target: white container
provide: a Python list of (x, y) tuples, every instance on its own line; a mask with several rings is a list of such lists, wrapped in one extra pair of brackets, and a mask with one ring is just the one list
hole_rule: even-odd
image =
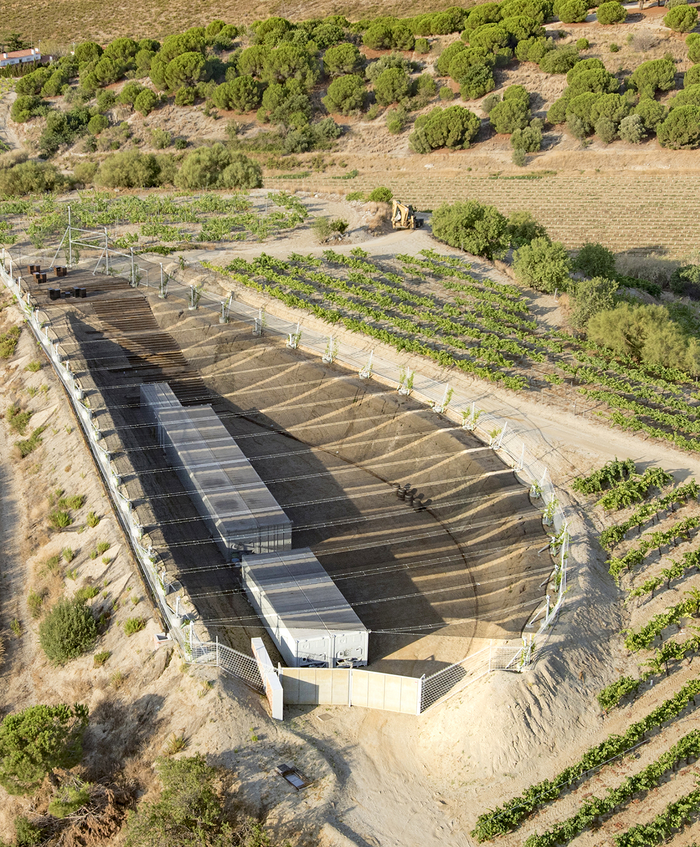
[(317, 666), (326, 667), (349, 666), (365, 666), (368, 661), (368, 631), (309, 548), (294, 551), (256, 555), (243, 555), (242, 560), (242, 580), (248, 597), (289, 667)]

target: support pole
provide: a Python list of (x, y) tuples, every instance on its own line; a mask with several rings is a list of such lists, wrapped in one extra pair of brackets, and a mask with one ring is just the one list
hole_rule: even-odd
[(136, 288), (135, 267), (134, 254), (133, 247), (130, 247), (131, 271), (131, 286)]
[(69, 267), (72, 267), (72, 225), (71, 208), (72, 207), (68, 206), (68, 244), (69, 250), (68, 263)]
[(109, 261), (108, 232), (106, 227), (104, 228), (105, 236), (105, 270), (106, 274), (109, 274)]

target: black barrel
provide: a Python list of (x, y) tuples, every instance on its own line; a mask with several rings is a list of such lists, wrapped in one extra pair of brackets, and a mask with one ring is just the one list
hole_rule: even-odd
[(49, 296), (51, 300), (56, 300), (60, 299), (61, 291), (60, 289), (50, 288), (49, 291)]

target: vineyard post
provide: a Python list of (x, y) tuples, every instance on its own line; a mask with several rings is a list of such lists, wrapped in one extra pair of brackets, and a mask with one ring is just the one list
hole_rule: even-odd
[(68, 209), (68, 266), (72, 268), (72, 239), (71, 212), (71, 208), (69, 204)]
[(525, 448), (524, 441), (521, 447), (521, 451), (520, 458), (516, 467), (517, 471), (522, 471), (524, 466), (524, 462)]
[(167, 287), (168, 279), (167, 274), (164, 274), (163, 265), (164, 264), (160, 263), (160, 278), (159, 299), (167, 299)]
[(130, 247), (131, 275), (131, 286), (135, 288), (137, 284), (136, 281), (134, 254), (133, 247)]
[(107, 227), (104, 228), (105, 238), (105, 270), (106, 274), (109, 274), (109, 253), (108, 238), (108, 234)]
[(359, 372), (360, 379), (371, 379), (373, 370), (373, 356), (374, 350), (371, 351), (366, 367), (365, 365)]
[(496, 450), (500, 449), (502, 445), (503, 436), (505, 433), (508, 425), (508, 421), (506, 421), (493, 446), (493, 449)]

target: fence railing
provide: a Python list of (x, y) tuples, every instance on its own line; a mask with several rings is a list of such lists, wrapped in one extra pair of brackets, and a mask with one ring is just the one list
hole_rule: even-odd
[[(68, 231), (69, 243), (81, 246), (82, 254), (73, 256), (73, 267), (124, 277), (134, 287), (154, 288), (162, 299), (171, 296), (185, 300), (190, 310), (209, 309), (221, 324), (233, 319), (250, 322), (252, 334), (268, 334), (287, 338), (287, 346), (320, 356), (324, 362), (336, 362), (356, 371), (361, 378), (375, 379), (413, 397), (472, 433), (498, 454), (530, 488), (532, 500), (541, 504), (544, 525), (551, 527), (550, 548), (554, 560), (553, 593), (547, 592), (524, 628), (535, 635), (547, 632), (558, 615), (567, 589), (567, 569), (570, 540), (566, 507), (560, 503), (546, 465), (529, 454), (515, 424), (493, 412), (478, 410), (476, 401), (442, 380), (410, 370), (395, 361), (392, 353), (377, 343), (352, 344), (267, 311), (265, 305), (252, 305), (239, 298), (251, 293), (226, 281), (233, 291), (224, 297), (207, 290), (207, 281), (214, 282), (214, 273), (148, 261), (139, 255), (112, 249), (102, 233), (94, 234), (105, 242), (95, 246), (82, 230), (75, 240)], [(83, 400), (83, 391), (59, 345), (58, 337), (19, 274), (16, 254), (3, 248), (0, 253), (0, 274), (7, 287), (18, 297), (29, 323), (66, 388), (107, 485), (116, 510), (173, 637), (193, 662), (210, 661), (213, 654), (217, 664), (259, 690), (262, 680), (242, 660), (251, 658), (221, 645), (201, 642), (184, 631), (192, 623), (170, 607), (157, 570), (153, 551), (142, 546), (143, 529), (136, 523), (129, 498), (119, 489), (119, 478), (111, 465), (109, 453), (101, 447), (99, 427)], [(477, 654), (426, 679), (421, 694), (421, 710), (430, 707), (451, 691), (458, 690), (483, 675), (480, 670), (485, 659)], [(522, 669), (531, 661), (532, 643), (526, 647), (503, 648), (504, 667)], [(55, 262), (59, 250), (23, 256), (24, 262)], [(489, 648), (488, 672), (497, 669), (497, 648)]]

